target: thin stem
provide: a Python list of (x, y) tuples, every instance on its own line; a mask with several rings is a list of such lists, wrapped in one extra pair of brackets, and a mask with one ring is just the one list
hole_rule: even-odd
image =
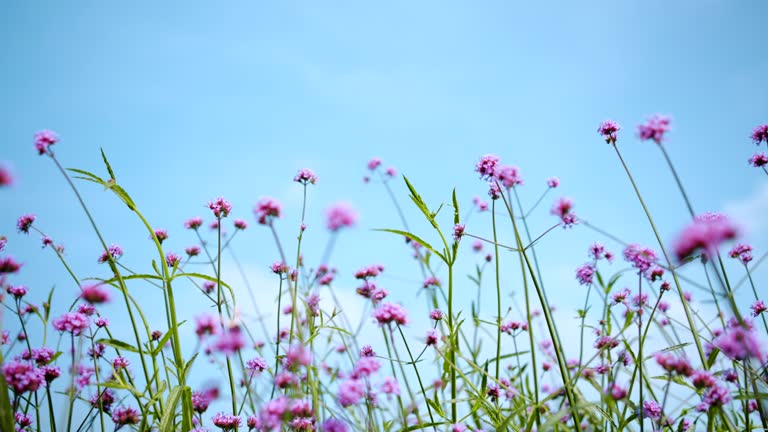
[(495, 206), (496, 200), (492, 200), (492, 223), (494, 244), (495, 264), (495, 276), (497, 305), (497, 334), (495, 376), (498, 381), (500, 377), (501, 340), (501, 328), (502, 324), (501, 301), (500, 267), (499, 260), (499, 249), (498, 245)]
[[(401, 327), (397, 325), (398, 330), (400, 334), (407, 351), (410, 361), (414, 369), (421, 391), (422, 395), (426, 400), (428, 397), (425, 390), (419, 371), (408, 344), (404, 334)], [(435, 423), (431, 409), (429, 403), (426, 403), (427, 408), (431, 423), (433, 424), (433, 430), (437, 430), (433, 423)]]

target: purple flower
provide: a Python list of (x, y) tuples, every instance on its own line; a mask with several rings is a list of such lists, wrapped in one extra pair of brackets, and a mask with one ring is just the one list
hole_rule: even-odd
[(185, 248), (185, 253), (190, 257), (198, 256), (201, 250), (200, 247), (194, 245)]
[(765, 304), (762, 300), (757, 300), (751, 307), (752, 311), (752, 315), (755, 317), (764, 312), (768, 309)]
[(644, 417), (649, 417), (654, 420), (658, 420), (661, 416), (662, 412), (661, 406), (655, 401), (651, 400), (646, 400), (643, 404), (643, 409)]
[(761, 348), (763, 348), (754, 329), (749, 328), (745, 328), (738, 324), (727, 330), (713, 341), (713, 345), (718, 348), (728, 357), (733, 360), (744, 360), (748, 358), (755, 358), (762, 362), (766, 355)]
[(560, 182), (559, 178), (554, 176), (547, 179), (547, 186), (550, 188), (556, 188), (559, 186)]
[(338, 419), (331, 417), (326, 420), (323, 424), (321, 430), (324, 432), (347, 432), (348, 430), (347, 425), (342, 421)]
[(126, 368), (129, 366), (130, 362), (126, 358), (120, 357), (116, 357), (113, 361), (113, 367), (118, 370), (121, 369)]
[(27, 214), (20, 217), (17, 222), (17, 227), (18, 231), (27, 234), (29, 233), (29, 230), (36, 218), (33, 214)]
[(755, 167), (763, 167), (767, 165), (768, 165), (768, 154), (767, 156), (765, 152), (761, 152), (759, 153), (755, 153), (748, 161), (749, 164)]
[(41, 130), (34, 135), (35, 147), (40, 155), (45, 154), (50, 146), (57, 143), (59, 138), (55, 133), (49, 130)]
[(9, 294), (11, 294), (14, 298), (19, 299), (23, 297), (27, 294), (28, 291), (26, 287), (22, 286), (15, 286), (9, 285), (6, 290)]
[(115, 261), (119, 259), (123, 255), (123, 251), (121, 247), (116, 244), (112, 244), (114, 245), (109, 246), (107, 250), (103, 251), (97, 261), (100, 263), (106, 263), (110, 258)]
[(173, 268), (174, 267), (180, 263), (181, 259), (178, 255), (172, 252), (168, 252), (166, 256), (166, 263), (169, 268)]
[(233, 355), (245, 347), (245, 341), (243, 338), (239, 327), (234, 327), (223, 333), (214, 344), (213, 347), (216, 351), (220, 352), (227, 356)]
[(312, 170), (305, 168), (299, 170), (297, 174), (294, 178), (294, 181), (301, 183), (304, 185), (311, 184), (315, 184), (318, 179)]
[(678, 261), (682, 261), (698, 250), (702, 251), (703, 256), (710, 258), (716, 254), (718, 246), (724, 241), (736, 238), (738, 233), (734, 225), (730, 222), (726, 216), (714, 213), (706, 213), (696, 217), (693, 222), (683, 229), (676, 240), (673, 247)]
[(240, 230), (244, 230), (248, 227), (247, 222), (241, 219), (235, 219), (234, 221), (234, 225), (235, 229)]
[(386, 376), (381, 386), (381, 391), (386, 394), (393, 395), (400, 395), (400, 388), (398, 383), (396, 379), (391, 376)]
[(271, 198), (267, 197), (259, 200), (254, 209), (254, 213), (257, 219), (257, 222), (262, 225), (272, 225), (273, 220), (280, 217), (281, 207), (280, 202)]
[(234, 430), (238, 428), (241, 424), (241, 420), (239, 416), (235, 416), (230, 414), (218, 413), (212, 419), (213, 424), (225, 431)]
[(22, 265), (18, 263), (10, 256), (0, 258), (0, 273), (16, 273), (20, 269)]
[(373, 311), (372, 316), (376, 319), (379, 324), (388, 324), (394, 322), (399, 325), (405, 325), (407, 322), (407, 313), (405, 308), (397, 304), (391, 303), (383, 303), (378, 308)]
[(605, 391), (615, 400), (619, 400), (624, 399), (627, 395), (627, 389), (615, 383), (609, 387), (609, 389)]
[(753, 142), (757, 145), (764, 141), (768, 144), (768, 124), (763, 124), (765, 125), (760, 125), (754, 128), (751, 137)]
[(367, 164), (368, 169), (372, 171), (376, 170), (381, 164), (382, 163), (381, 159), (375, 157), (370, 160)]
[(598, 129), (598, 133), (602, 135), (605, 139), (607, 143), (611, 144), (615, 144), (617, 137), (617, 132), (622, 128), (615, 121), (609, 120), (605, 120), (599, 125)]
[(512, 166), (500, 165), (496, 165), (494, 172), (494, 176), (504, 187), (508, 189), (513, 187), (517, 185), (523, 185), (523, 180), (518, 167)]
[(480, 174), (481, 179), (491, 180), (493, 177), (495, 172), (496, 166), (500, 160), (498, 156), (491, 154), (486, 154), (480, 158), (480, 161), (476, 165), (474, 170)]
[(295, 370), (302, 366), (308, 367), (312, 361), (312, 357), (311, 352), (301, 345), (296, 344), (290, 347), (283, 359), (283, 365), (286, 369)]
[(753, 259), (752, 254), (752, 248), (750, 245), (739, 243), (730, 250), (729, 255), (731, 258), (735, 258), (740, 260), (745, 265)]
[(365, 345), (361, 348), (360, 355), (362, 357), (374, 357), (375, 353), (370, 345)]
[(10, 186), (14, 183), (14, 179), (13, 176), (8, 168), (2, 165), (0, 165), (0, 187)]
[(231, 211), (232, 207), (231, 204), (222, 197), (219, 197), (214, 200), (209, 202), (207, 205), (217, 219), (221, 219), (227, 217)]
[(109, 292), (105, 289), (104, 289), (102, 284), (95, 284), (83, 285), (81, 288), (80, 298), (91, 304), (97, 304), (106, 302), (110, 300)]
[(590, 263), (587, 263), (576, 269), (576, 277), (581, 285), (591, 285), (593, 282), (594, 276), (596, 269), (594, 265)]
[(338, 394), (337, 394), (339, 403), (344, 407), (347, 407), (358, 403), (363, 397), (365, 393), (365, 386), (363, 382), (355, 379), (343, 381), (339, 386)]
[(90, 325), (89, 319), (85, 314), (78, 312), (69, 312), (53, 320), (52, 324), (55, 329), (62, 332), (69, 332), (77, 336)]
[(453, 236), (456, 241), (459, 241), (464, 234), (465, 229), (465, 225), (463, 224), (455, 224), (453, 230)]
[(192, 229), (197, 230), (203, 223), (203, 221), (201, 217), (193, 217), (184, 222), (184, 227), (187, 229)]
[(35, 367), (30, 362), (15, 360), (5, 363), (2, 367), (4, 376), (8, 386), (18, 394), (30, 391), (35, 391), (44, 384), (45, 378), (42, 370)]
[(25, 414), (20, 412), (16, 412), (14, 416), (16, 424), (20, 427), (16, 431), (22, 431), (31, 426), (33, 422), (31, 415)]
[(434, 329), (428, 329), (426, 333), (425, 340), (425, 344), (428, 346), (436, 346), (438, 342), (439, 338), (437, 331)]
[(551, 209), (551, 214), (560, 217), (563, 224), (564, 228), (568, 228), (577, 222), (576, 216), (572, 213), (573, 204), (572, 200), (565, 197), (560, 197), (555, 203)]
[(638, 134), (641, 140), (652, 140), (659, 144), (663, 141), (664, 134), (670, 130), (670, 117), (658, 114), (655, 114), (647, 119), (646, 123), (638, 126)]
[(358, 218), (357, 214), (348, 203), (338, 203), (333, 205), (326, 210), (326, 219), (327, 221), (326, 226), (330, 231), (335, 232), (344, 227), (350, 227), (354, 225)]
[(118, 407), (113, 411), (112, 415), (112, 419), (116, 424), (118, 426), (117, 429), (125, 425), (134, 425), (139, 423), (140, 419), (139, 412), (133, 408), (127, 407)]
[(168, 235), (167, 230), (163, 229), (156, 229), (154, 232), (154, 236), (157, 238), (158, 242), (162, 244), (164, 240), (168, 239)]
[(631, 263), (641, 273), (647, 277), (649, 277), (657, 257), (652, 248), (646, 246), (644, 247), (637, 244), (631, 244), (626, 247), (623, 253), (625, 260)]
[(266, 362), (263, 358), (257, 357), (246, 362), (246, 368), (252, 375), (256, 373), (264, 371), (269, 367)]

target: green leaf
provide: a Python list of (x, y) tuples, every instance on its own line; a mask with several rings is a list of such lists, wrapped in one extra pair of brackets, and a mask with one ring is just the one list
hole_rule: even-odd
[(116, 184), (112, 184), (109, 189), (113, 191), (128, 207), (130, 210), (134, 211), (136, 208), (135, 204), (131, 198), (128, 194), (123, 188)]
[(116, 181), (116, 177), (108, 161), (104, 151), (101, 147), (101, 152), (102, 158), (104, 162), (111, 179)]
[(160, 424), (160, 431), (172, 431), (176, 412), (176, 406), (183, 393), (183, 388), (180, 386), (176, 386), (171, 391), (166, 402)]
[(460, 220), (459, 207), (459, 206), (456, 194), (456, 190), (455, 188), (453, 189), (452, 198), (454, 210), (454, 224), (458, 224)]
[(184, 392), (182, 396), (182, 432), (187, 432), (191, 430), (193, 426), (193, 408), (191, 400), (191, 387), (187, 386), (184, 388)]
[(438, 252), (428, 243), (414, 234), (404, 231), (392, 229), (375, 229), (375, 231), (388, 232), (408, 237), (420, 244), (431, 252), (439, 257), (447, 264), (446, 259), (444, 255)]
[(14, 431), (15, 420), (14, 415), (9, 397), (9, 391), (4, 375), (0, 374), (0, 429), (6, 431)]
[(137, 348), (123, 341), (115, 339), (101, 339), (96, 342), (112, 347), (124, 350), (131, 352), (138, 353), (139, 351)]
[(67, 168), (67, 170), (73, 172), (86, 176), (87, 177), (79, 177), (81, 178), (103, 184), (104, 183), (105, 183), (101, 178), (87, 171), (82, 170), (74, 168)]

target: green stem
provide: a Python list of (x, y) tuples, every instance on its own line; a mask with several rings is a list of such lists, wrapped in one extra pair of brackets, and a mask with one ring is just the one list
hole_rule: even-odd
[[(398, 330), (400, 334), (407, 351), (410, 361), (413, 367), (421, 390), (422, 396), (426, 399), (428, 398), (419, 372), (419, 368), (417, 366), (404, 334), (401, 327), (397, 325)], [(426, 403), (428, 413), (430, 420), (433, 425), (433, 430), (437, 430), (433, 423), (435, 423), (431, 409), (430, 405)]]
[(496, 200), (492, 200), (492, 220), (495, 260), (495, 278), (496, 286), (497, 308), (497, 334), (495, 376), (498, 381), (500, 377), (501, 345), (501, 328), (502, 324), (501, 301), (500, 267), (499, 260), (499, 249), (498, 245), (495, 206)]

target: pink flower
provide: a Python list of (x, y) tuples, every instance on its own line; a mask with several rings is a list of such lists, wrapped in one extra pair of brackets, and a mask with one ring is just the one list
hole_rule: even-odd
[(386, 394), (393, 395), (400, 395), (400, 388), (398, 383), (396, 379), (391, 376), (386, 376), (381, 386), (381, 391)]
[(359, 380), (353, 379), (344, 381), (339, 385), (338, 396), (338, 401), (344, 408), (358, 403), (363, 397), (365, 393), (365, 387), (363, 382)]
[(166, 263), (169, 268), (173, 268), (174, 267), (180, 263), (181, 259), (178, 255), (172, 252), (168, 252), (166, 256)]
[(754, 143), (757, 145), (764, 141), (768, 144), (768, 124), (763, 124), (765, 125), (760, 125), (754, 128), (751, 137)]
[(617, 122), (610, 120), (605, 120), (599, 125), (598, 129), (598, 133), (602, 135), (605, 139), (607, 143), (611, 144), (615, 144), (617, 137), (617, 133), (621, 128)]
[(228, 216), (232, 208), (231, 204), (222, 197), (219, 197), (214, 200), (209, 202), (207, 205), (209, 209), (213, 212), (214, 216), (218, 219), (224, 218)]
[(768, 309), (765, 304), (762, 300), (757, 300), (751, 307), (752, 311), (752, 315), (755, 316), (755, 317), (764, 312)]
[(0, 258), (0, 273), (16, 273), (20, 269), (22, 265), (18, 263), (10, 256)]
[(588, 263), (583, 265), (576, 270), (576, 277), (581, 285), (590, 285), (593, 283), (593, 279), (596, 269), (594, 265)]
[(347, 432), (348, 428), (344, 422), (335, 418), (331, 417), (326, 420), (323, 424), (321, 430), (324, 432)]
[(80, 298), (91, 304), (97, 304), (106, 302), (110, 300), (109, 292), (105, 289), (104, 289), (102, 284), (92, 284), (90, 285), (85, 285), (81, 287), (81, 291)]
[(29, 233), (29, 230), (36, 218), (35, 216), (31, 214), (20, 216), (17, 222), (17, 227), (18, 231), (27, 234)]
[(643, 404), (643, 412), (645, 417), (649, 417), (654, 420), (658, 420), (661, 416), (662, 412), (661, 406), (655, 401), (651, 400), (646, 400)]
[(358, 218), (357, 214), (348, 203), (338, 203), (333, 205), (326, 210), (327, 227), (330, 231), (335, 232), (344, 227), (350, 227), (354, 225)]
[(185, 248), (185, 253), (190, 257), (198, 256), (201, 250), (198, 246), (194, 245)]
[(40, 155), (45, 154), (50, 146), (57, 143), (59, 138), (55, 133), (49, 130), (41, 130), (35, 134), (34, 139), (35, 143), (35, 147)]
[(129, 362), (126, 358), (120, 357), (116, 357), (113, 361), (113, 367), (116, 369), (123, 369), (128, 367), (130, 363)]
[(354, 369), (350, 375), (354, 379), (364, 378), (368, 378), (376, 372), (381, 368), (381, 363), (372, 356), (361, 356), (356, 363)]
[(234, 225), (235, 229), (240, 230), (245, 230), (247, 227), (247, 222), (241, 219), (235, 219), (234, 221)]
[(512, 166), (500, 165), (496, 165), (494, 172), (494, 176), (504, 187), (508, 189), (513, 187), (517, 185), (523, 185), (523, 180), (518, 167)]
[(294, 178), (294, 181), (301, 183), (304, 185), (311, 184), (315, 184), (318, 179), (312, 170), (305, 168), (299, 170), (297, 174)]
[(708, 258), (716, 255), (718, 246), (724, 241), (736, 238), (738, 233), (736, 229), (726, 216), (714, 213), (706, 213), (696, 217), (693, 222), (683, 229), (676, 240), (673, 247), (678, 261), (682, 261), (698, 250), (702, 250), (702, 255)]
[(11, 294), (14, 298), (19, 299), (23, 297), (27, 294), (28, 291), (26, 287), (22, 286), (15, 286), (9, 285), (6, 290), (9, 294)]
[(216, 334), (219, 326), (219, 322), (218, 318), (212, 315), (204, 315), (196, 318), (196, 328), (195, 332), (200, 339), (205, 335), (212, 335)]
[(112, 415), (112, 419), (118, 426), (117, 428), (124, 425), (134, 425), (139, 423), (140, 419), (139, 412), (133, 408), (127, 407), (118, 407), (113, 411)]
[(371, 265), (360, 269), (355, 272), (355, 278), (358, 279), (366, 280), (377, 276), (384, 270), (384, 266), (380, 264), (374, 264), (376, 265)]
[(465, 229), (465, 225), (463, 224), (455, 224), (453, 230), (453, 236), (456, 241), (459, 241), (464, 234)]
[(154, 232), (154, 236), (157, 238), (158, 242), (162, 244), (164, 240), (168, 239), (168, 235), (167, 230), (163, 229), (156, 229)]
[(627, 390), (623, 387), (619, 386), (618, 384), (614, 383), (609, 388), (606, 392), (610, 394), (611, 397), (615, 400), (619, 400), (624, 399), (627, 395)]
[(397, 174), (397, 170), (393, 167), (388, 167), (385, 172), (387, 176), (391, 177), (395, 177)]
[(756, 153), (748, 160), (749, 164), (755, 167), (763, 167), (767, 165), (768, 165), (768, 154), (767, 156), (765, 152), (759, 152), (761, 153)]
[(118, 244), (114, 244), (110, 246), (109, 245), (108, 249), (101, 254), (97, 261), (100, 263), (104, 263), (108, 261), (111, 257), (112, 260), (117, 261), (123, 254), (123, 250)]
[(90, 322), (88, 317), (84, 314), (79, 312), (69, 312), (53, 320), (52, 324), (55, 329), (62, 332), (69, 332), (74, 335), (78, 335), (89, 326)]
[(500, 160), (498, 156), (491, 154), (486, 154), (480, 158), (480, 160), (475, 167), (475, 171), (480, 174), (481, 179), (492, 180), (495, 172), (496, 166)]
[(0, 165), (0, 187), (9, 186), (11, 186), (14, 182), (13, 176), (11, 173), (10, 169), (2, 165)]
[(184, 222), (184, 227), (187, 229), (192, 229), (197, 230), (203, 223), (203, 221), (201, 217), (193, 217)]
[(368, 162), (367, 166), (369, 170), (373, 171), (377, 169), (381, 164), (382, 162), (380, 158), (374, 157)]
[(372, 316), (376, 319), (379, 324), (388, 324), (394, 322), (399, 325), (404, 325), (408, 322), (406, 309), (399, 305), (392, 303), (384, 303), (374, 310)]
[(280, 202), (271, 198), (267, 197), (261, 199), (256, 205), (254, 209), (254, 213), (257, 219), (257, 222), (262, 225), (272, 225), (273, 220), (280, 217), (281, 207)]
[(752, 254), (752, 248), (750, 245), (744, 244), (739, 243), (730, 250), (729, 255), (732, 258), (736, 258), (740, 260), (745, 265), (753, 259)]
[(641, 140), (652, 140), (659, 144), (663, 141), (664, 134), (670, 130), (670, 117), (658, 114), (655, 114), (647, 119), (646, 123), (638, 126), (638, 134)]
[(754, 329), (749, 329), (736, 325), (728, 330), (713, 341), (713, 345), (721, 350), (726, 356), (732, 360), (744, 360), (748, 358), (755, 358), (762, 362), (766, 355)]
[(217, 351), (222, 353), (227, 356), (233, 355), (245, 347), (245, 341), (243, 338), (239, 327), (234, 327), (229, 329), (219, 337), (217, 341), (214, 343), (213, 348)]
[(241, 424), (241, 420), (239, 416), (229, 414), (221, 413), (217, 413), (212, 419), (213, 424), (225, 431), (236, 430)]
[(554, 204), (551, 210), (551, 214), (560, 217), (563, 224), (564, 228), (570, 227), (577, 222), (576, 216), (572, 213), (573, 204), (572, 200), (565, 197), (560, 197)]
[(437, 331), (434, 329), (428, 329), (426, 333), (425, 340), (425, 344), (428, 346), (436, 346), (438, 342), (439, 338)]
[(25, 361), (14, 360), (6, 363), (2, 367), (4, 376), (8, 386), (18, 394), (30, 391), (35, 391), (43, 385), (45, 377), (42, 370), (35, 367), (30, 363)]
[(559, 186), (560, 182), (559, 178), (557, 177), (551, 177), (547, 179), (547, 184), (549, 188), (556, 188)]

